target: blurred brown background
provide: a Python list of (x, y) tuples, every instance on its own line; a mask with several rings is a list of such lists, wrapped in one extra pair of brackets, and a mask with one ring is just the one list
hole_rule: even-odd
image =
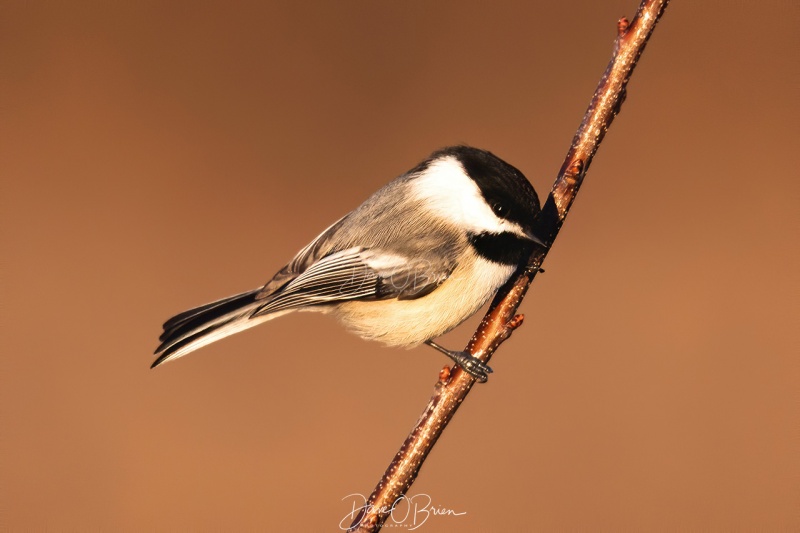
[[(214, 2), (7, 2), (0, 5), (0, 98), (2, 202), (2, 528), (14, 531), (197, 531), (334, 530), (351, 507), (346, 495), (369, 492), (422, 410), (445, 359), (430, 349), (393, 350), (359, 340), (322, 315), (289, 315), (151, 372), (149, 367), (163, 320), (184, 309), (262, 284), (316, 233), (439, 146), (462, 142), (489, 149), (523, 170), (544, 198), (608, 59), (618, 16), (635, 12), (636, 0), (588, 2), (346, 2), (244, 3)], [(473, 392), (431, 455), (410, 494), (429, 494), (435, 506), (468, 514), (430, 519), (420, 531), (798, 530), (797, 227), (798, 9), (793, 2), (697, 2), (673, 1), (630, 83), (628, 100), (600, 150), (566, 225), (522, 308), (527, 322), (493, 359), (493, 378)], [(444, 338), (449, 347), (465, 344), (475, 320)]]

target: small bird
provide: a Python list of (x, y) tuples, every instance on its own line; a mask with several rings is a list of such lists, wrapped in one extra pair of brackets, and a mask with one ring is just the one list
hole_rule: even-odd
[(456, 327), (482, 307), (527, 259), (534, 246), (547, 246), (534, 232), (540, 208), (536, 191), (521, 172), (488, 151), (466, 146), (452, 146), (435, 152), (422, 162), (378, 190), (361, 205), (334, 223), (303, 249), (264, 286), (180, 313), (166, 321), (152, 368), (185, 355), (215, 341), (293, 311), (317, 311), (333, 314), (347, 329), (366, 339), (379, 341), (391, 346), (411, 347), (424, 343), (444, 353), (480, 382), (485, 382), (492, 368), (467, 352), (446, 350), (432, 340)]

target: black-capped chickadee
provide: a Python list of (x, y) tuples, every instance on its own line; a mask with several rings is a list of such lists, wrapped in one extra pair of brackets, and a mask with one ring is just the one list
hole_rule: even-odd
[(465, 146), (454, 146), (439, 151), (377, 191), (361, 205), (328, 228), (303, 249), (264, 286), (180, 313), (166, 322), (152, 367), (185, 355), (212, 342), (293, 311), (316, 311), (332, 313), (349, 329), (363, 338), (380, 341), (388, 345), (409, 347), (425, 343), (446, 354), (479, 381), (485, 381), (491, 369), (469, 353), (446, 350), (431, 340), (456, 327), (486, 303), (526, 259), (535, 244), (545, 246), (533, 231), (540, 208), (536, 192), (521, 172), (487, 151)]

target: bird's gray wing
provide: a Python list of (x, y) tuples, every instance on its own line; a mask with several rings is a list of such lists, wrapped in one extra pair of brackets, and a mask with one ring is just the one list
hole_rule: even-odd
[(310, 266), (325, 256), (332, 252), (331, 238), (349, 215), (346, 215), (327, 228), (306, 246), (296, 254), (296, 256), (285, 266), (279, 271), (275, 275), (257, 294), (256, 299), (267, 299), (292, 280), (296, 278)]
[(374, 300), (390, 298), (414, 299), (428, 294), (448, 278), (455, 265), (447, 262), (435, 263), (429, 260), (410, 258), (388, 253), (379, 249), (369, 249), (362, 247), (353, 247), (326, 256), (307, 267), (303, 272), (276, 291), (264, 297), (264, 303), (252, 313), (251, 317), (308, 306), (322, 305), (351, 300)]

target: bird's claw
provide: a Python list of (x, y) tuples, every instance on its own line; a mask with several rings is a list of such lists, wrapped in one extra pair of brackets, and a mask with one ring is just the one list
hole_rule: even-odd
[(488, 375), (494, 371), (487, 364), (468, 352), (464, 351), (453, 351), (445, 348), (430, 340), (425, 343), (446, 355), (465, 371), (479, 382), (484, 384), (488, 379)]
[(466, 372), (476, 379), (478, 382), (483, 383), (488, 380), (488, 374), (493, 372), (492, 368), (476, 357), (466, 352), (451, 352), (450, 355), (451, 359)]

